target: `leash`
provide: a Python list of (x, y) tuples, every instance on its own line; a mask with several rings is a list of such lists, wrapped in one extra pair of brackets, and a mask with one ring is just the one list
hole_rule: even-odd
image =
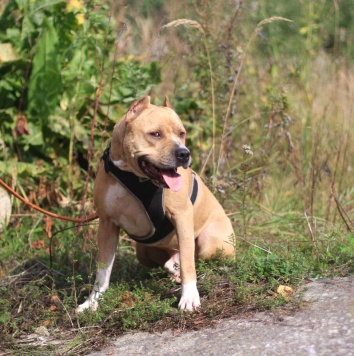
[(2, 186), (10, 193), (25, 204), (31, 208), (35, 209), (41, 213), (54, 218), (66, 221), (74, 222), (79, 223), (84, 223), (92, 221), (98, 218), (98, 214), (94, 213), (86, 217), (80, 218), (73, 218), (56, 214), (41, 208), (27, 200), (17, 193), (2, 180), (0, 178), (0, 185)]

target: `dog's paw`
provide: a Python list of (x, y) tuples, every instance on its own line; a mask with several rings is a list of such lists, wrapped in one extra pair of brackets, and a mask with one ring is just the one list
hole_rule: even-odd
[(179, 304), (179, 309), (183, 311), (185, 310), (190, 311), (196, 310), (200, 305), (200, 300), (199, 293), (197, 289), (195, 281), (190, 283), (184, 284), (182, 286), (182, 295)]
[(80, 305), (75, 309), (75, 313), (77, 314), (82, 312), (88, 309), (92, 311), (96, 311), (98, 308), (98, 304), (97, 300), (91, 301), (88, 298), (88, 300), (84, 302), (84, 303)]
[(77, 314), (82, 312), (88, 309), (93, 312), (97, 310), (99, 305), (98, 302), (98, 300), (101, 295), (101, 293), (95, 292), (93, 292), (90, 296), (85, 302), (81, 304), (75, 309), (75, 313)]

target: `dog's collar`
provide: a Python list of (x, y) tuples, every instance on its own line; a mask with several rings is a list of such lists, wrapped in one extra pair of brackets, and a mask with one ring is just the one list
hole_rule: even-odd
[[(106, 173), (110, 173), (132, 194), (140, 201), (147, 213), (154, 227), (153, 232), (147, 236), (143, 237), (134, 236), (129, 234), (131, 238), (139, 242), (146, 244), (157, 242), (165, 237), (175, 229), (172, 224), (166, 217), (164, 208), (163, 199), (164, 189), (169, 189), (159, 187), (150, 180), (149, 179), (143, 180), (133, 173), (121, 170), (112, 161), (110, 154), (111, 143), (110, 141), (102, 157)], [(199, 189), (197, 180), (194, 171), (193, 173), (193, 178), (192, 187), (190, 195), (190, 199), (193, 205), (197, 198)]]

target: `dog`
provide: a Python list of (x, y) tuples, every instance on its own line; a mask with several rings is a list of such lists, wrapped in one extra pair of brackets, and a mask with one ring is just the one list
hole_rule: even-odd
[(150, 103), (150, 97), (146, 96), (132, 104), (127, 112), (114, 127), (112, 139), (100, 162), (94, 186), (94, 202), (99, 218), (98, 237), (97, 272), (93, 290), (88, 299), (76, 308), (76, 312), (81, 312), (86, 309), (96, 310), (101, 296), (108, 289), (111, 272), (114, 260), (120, 228), (136, 241), (136, 255), (139, 262), (147, 267), (162, 266), (172, 274), (172, 279), (181, 284), (182, 293), (179, 303), (179, 309), (191, 311), (196, 310), (200, 305), (195, 264), (196, 258), (207, 259), (214, 257), (220, 251), (225, 257), (234, 255), (233, 237), (234, 233), (231, 223), (220, 204), (198, 175), (190, 169), (191, 155), (186, 146), (186, 131), (181, 120), (172, 108), (166, 96), (162, 107)]

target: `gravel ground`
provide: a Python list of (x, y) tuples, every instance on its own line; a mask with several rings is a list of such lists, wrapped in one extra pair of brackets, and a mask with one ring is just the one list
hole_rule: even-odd
[(293, 314), (283, 310), (277, 310), (273, 312), (263, 312), (254, 314), (248, 319), (234, 319), (224, 320), (214, 326), (197, 331), (177, 333), (166, 331), (159, 334), (143, 333), (127, 334), (112, 341), (111, 345), (99, 352), (90, 353), (90, 356), (142, 355), (146, 356), (179, 355), (189, 356), (226, 355), (270, 355), (308, 355), (315, 356), (319, 355), (344, 356), (354, 355), (354, 278), (343, 278), (339, 279), (331, 279), (313, 280), (303, 288), (304, 307)]

